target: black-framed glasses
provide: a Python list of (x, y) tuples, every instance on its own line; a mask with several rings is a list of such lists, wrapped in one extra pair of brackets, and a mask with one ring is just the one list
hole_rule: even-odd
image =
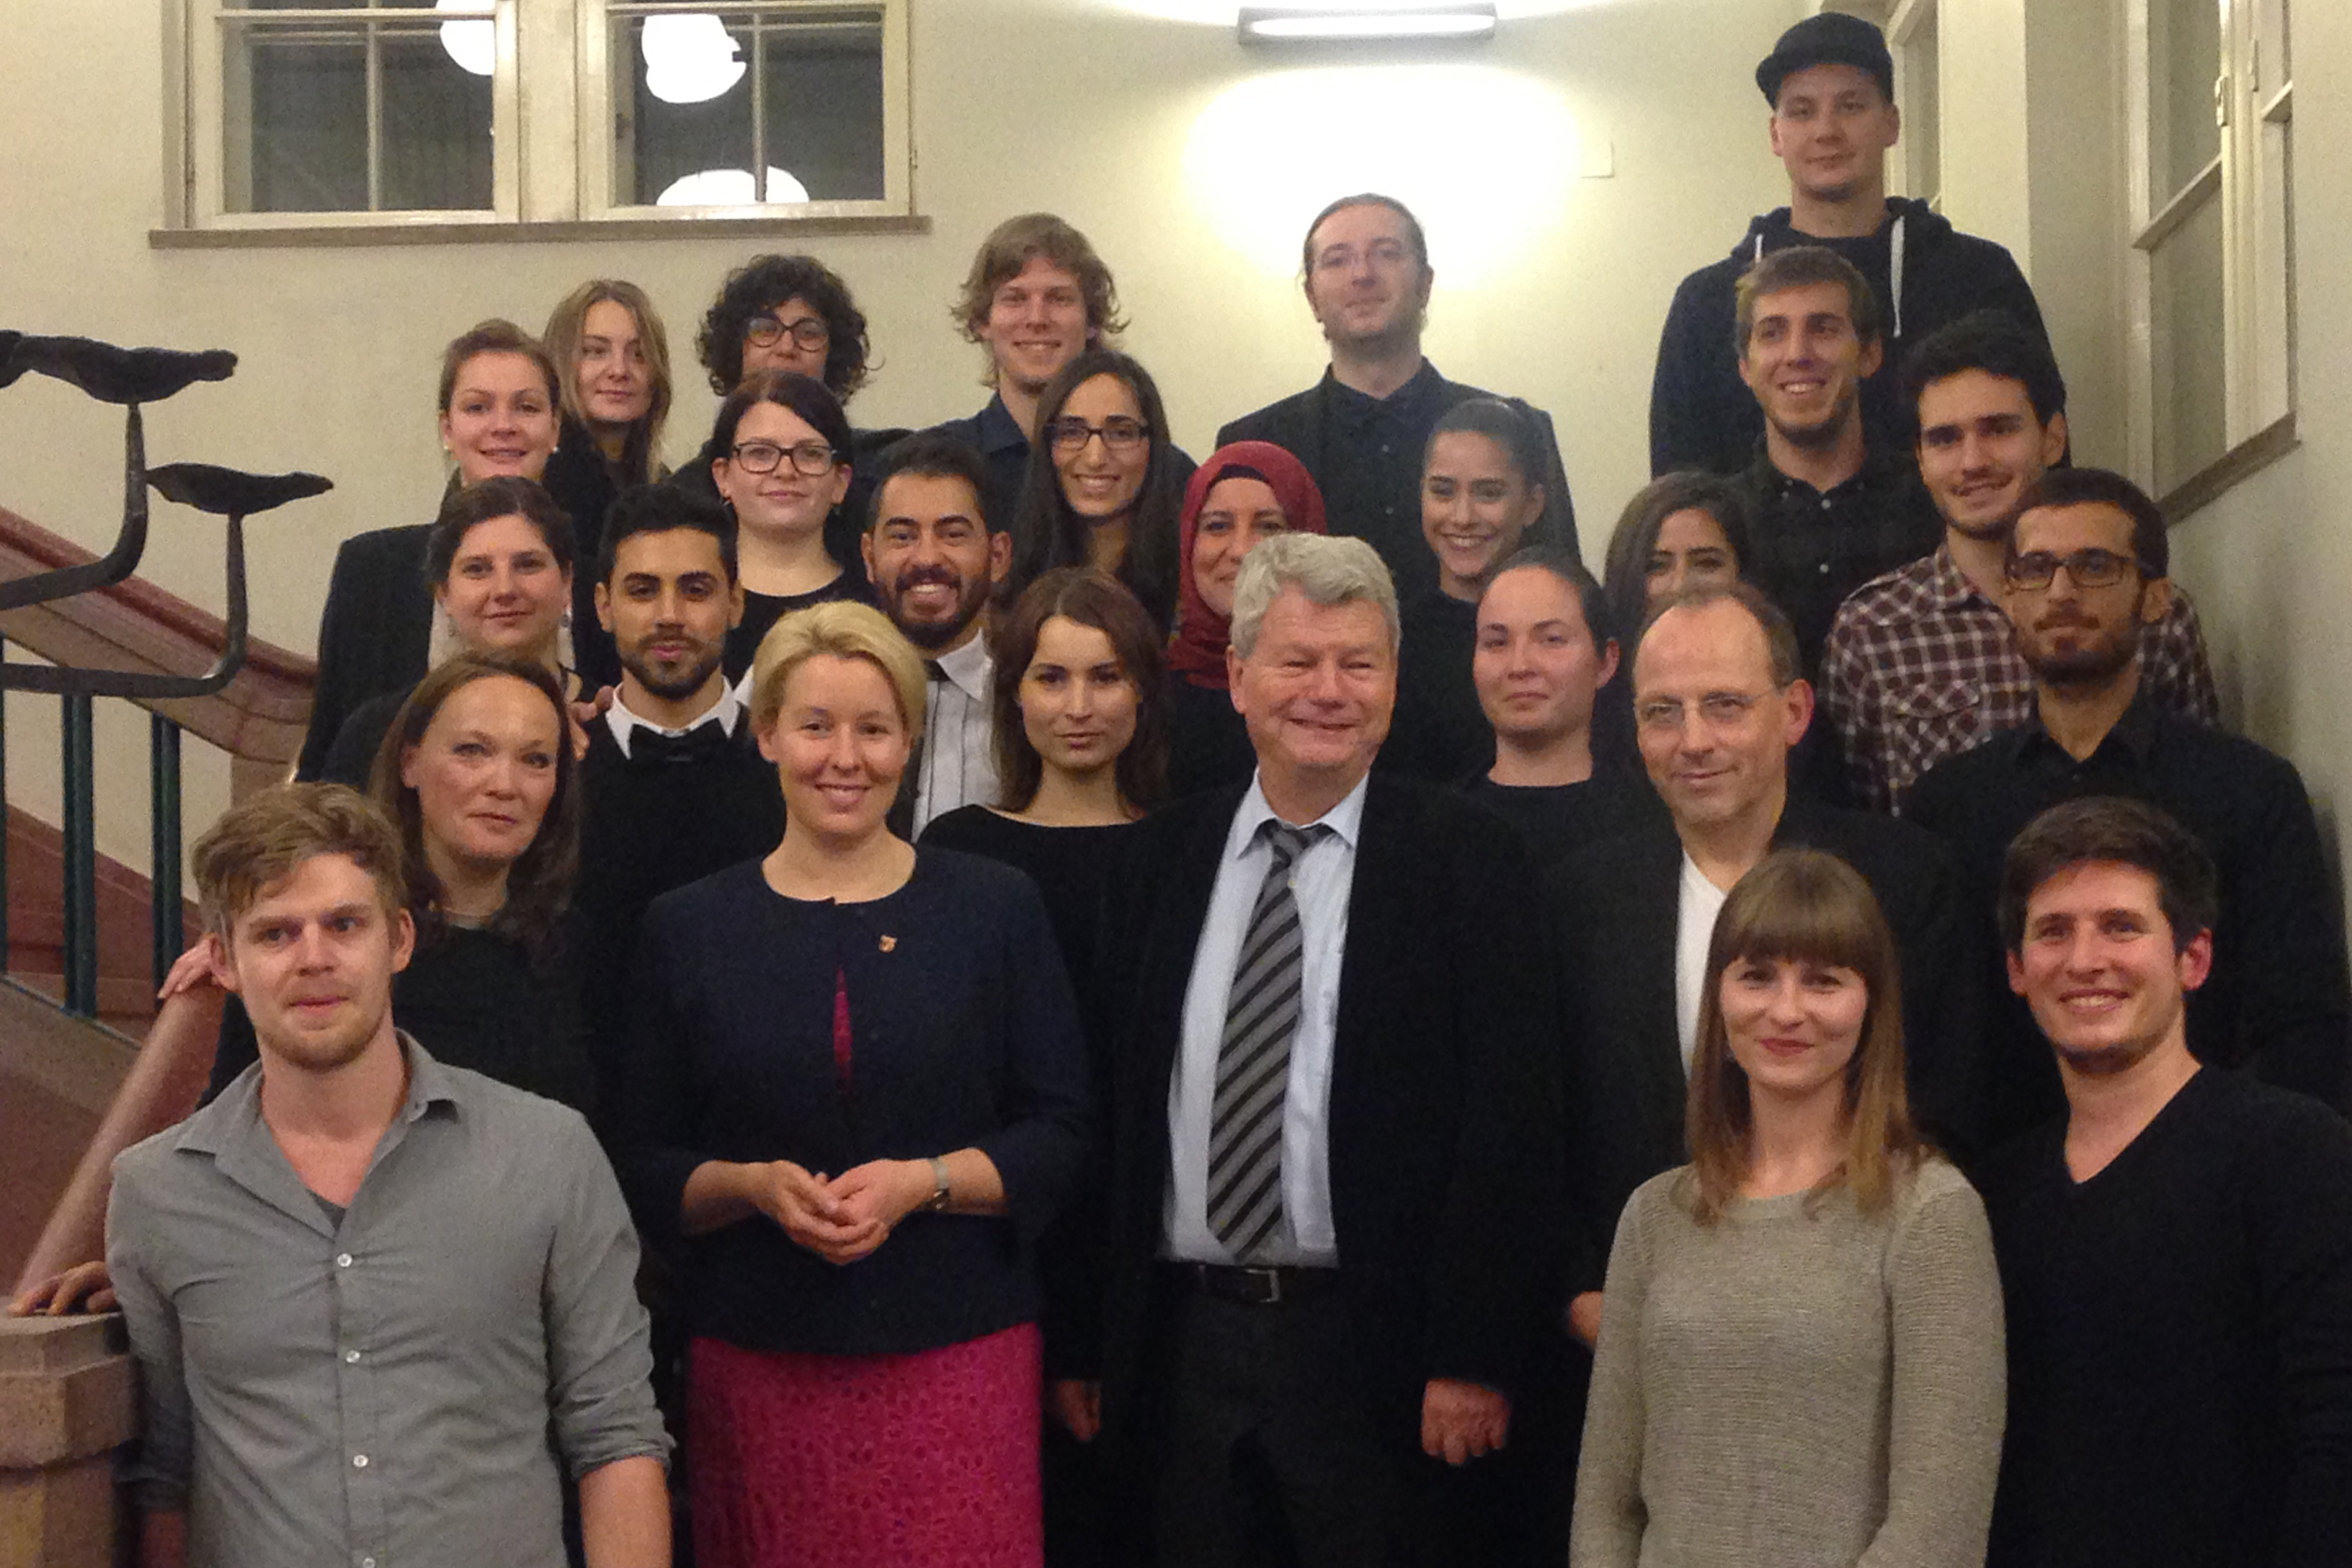
[(789, 455), (793, 468), (807, 477), (821, 477), (831, 471), (838, 459), (835, 450), (822, 442), (805, 442), (789, 447), (772, 442), (756, 440), (735, 445), (730, 451), (731, 460), (746, 472), (762, 476), (775, 471)]
[(1079, 418), (1066, 416), (1050, 422), (1049, 441), (1055, 451), (1068, 454), (1078, 452), (1098, 435), (1108, 451), (1122, 454), (1130, 452), (1150, 438), (1150, 429), (1142, 422), (1121, 416), (1112, 416), (1097, 426)]
[(1702, 697), (1693, 705), (1677, 699), (1659, 699), (1639, 704), (1636, 710), (1637, 723), (1643, 730), (1680, 732), (1686, 724), (1689, 709), (1694, 706), (1712, 727), (1724, 727), (1736, 724), (1771, 692), (1768, 690), (1748, 694), (1731, 692), (1712, 692)]
[(751, 319), (745, 325), (745, 337), (752, 345), (762, 348), (772, 347), (788, 332), (799, 348), (813, 351), (825, 347), (829, 341), (829, 328), (821, 317), (805, 317), (796, 320), (788, 326), (774, 315), (760, 315)]
[(2128, 556), (2096, 547), (2079, 550), (2062, 555), (2048, 552), (2032, 552), (2012, 556), (2004, 563), (2004, 580), (2014, 588), (2031, 591), (2046, 590), (2053, 584), (2057, 570), (2063, 566), (2075, 588), (2097, 588), (2121, 582), (2127, 572), (2137, 568), (2137, 562)]

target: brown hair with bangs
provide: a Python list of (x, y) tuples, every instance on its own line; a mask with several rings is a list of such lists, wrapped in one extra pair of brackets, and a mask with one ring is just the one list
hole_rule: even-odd
[(1150, 811), (1163, 801), (1169, 739), (1161, 639), (1147, 611), (1130, 590), (1107, 574), (1087, 567), (1066, 566), (1045, 572), (1023, 593), (991, 632), (993, 738), (1004, 809), (1024, 811), (1034, 802), (1043, 780), (1044, 760), (1028, 739), (1018, 695), (1046, 622), (1058, 616), (1103, 633), (1137, 698), (1135, 733), (1115, 762), (1115, 777), (1122, 802), (1138, 812)]
[(1865, 1213), (1885, 1207), (1900, 1179), (1916, 1168), (1928, 1149), (1911, 1121), (1906, 1089), (1899, 963), (1894, 939), (1866, 880), (1837, 856), (1798, 847), (1772, 853), (1738, 882), (1716, 921), (1708, 949), (1686, 1108), (1686, 1135), (1694, 1161), (1685, 1199), (1697, 1222), (1711, 1226), (1738, 1192), (1753, 1159), (1753, 1113), (1748, 1077), (1731, 1055), (1718, 994), (1724, 975), (1738, 962), (1773, 959), (1814, 963), (1854, 971), (1864, 982), (1867, 1002), (1859, 1038), (1844, 1074), (1847, 1157), (1827, 1184), (1846, 1186)]

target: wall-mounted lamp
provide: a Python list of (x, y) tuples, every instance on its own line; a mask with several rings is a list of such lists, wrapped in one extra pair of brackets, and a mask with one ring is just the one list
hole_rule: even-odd
[(1412, 38), (1477, 39), (1492, 37), (1496, 27), (1496, 6), (1489, 0), (1469, 3), (1436, 0), (1424, 4), (1381, 4), (1377, 0), (1366, 0), (1360, 4), (1309, 8), (1299, 6), (1244, 6), (1239, 11), (1238, 34), (1244, 45)]

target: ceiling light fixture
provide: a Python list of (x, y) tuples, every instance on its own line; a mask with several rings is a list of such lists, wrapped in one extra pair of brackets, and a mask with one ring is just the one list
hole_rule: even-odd
[(1481, 39), (1492, 37), (1496, 28), (1497, 12), (1493, 2), (1457, 4), (1442, 1), (1433, 4), (1384, 5), (1370, 3), (1321, 8), (1244, 6), (1239, 12), (1238, 33), (1243, 43), (1285, 43), (1420, 38)]

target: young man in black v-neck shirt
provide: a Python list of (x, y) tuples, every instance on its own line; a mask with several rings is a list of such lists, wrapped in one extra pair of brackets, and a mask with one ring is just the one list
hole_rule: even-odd
[(2068, 1104), (2065, 1117), (2001, 1150), (1978, 1170), (2003, 1277), (2010, 1369), (2006, 1439), (1988, 1561), (1991, 1568), (2283, 1568), (2340, 1563), (2352, 1535), (2352, 1128), (2317, 1101), (2199, 1061), (2188, 1049), (2185, 1001), (2212, 971), (2218, 879), (2195, 837), (2152, 805), (2096, 796), (2052, 807), (2021, 834), (2006, 856), (2000, 905), (2009, 977), (2054, 1050)]

